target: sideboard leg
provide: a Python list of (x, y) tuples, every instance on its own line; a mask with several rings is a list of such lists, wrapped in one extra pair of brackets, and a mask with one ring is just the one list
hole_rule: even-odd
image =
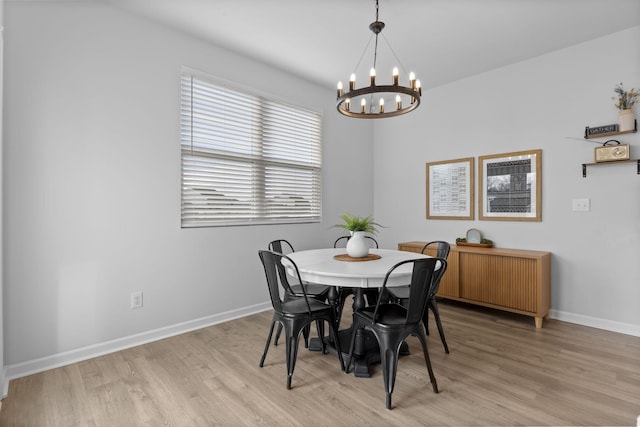
[(542, 327), (543, 321), (543, 317), (535, 317), (535, 325), (537, 329), (543, 328)]

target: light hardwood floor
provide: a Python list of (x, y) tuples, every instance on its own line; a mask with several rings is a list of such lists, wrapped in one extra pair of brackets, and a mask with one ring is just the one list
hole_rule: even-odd
[(418, 338), (408, 339), (412, 355), (400, 358), (392, 410), (386, 410), (380, 366), (373, 366), (371, 378), (365, 379), (341, 373), (336, 356), (306, 351), (301, 345), (291, 390), (287, 390), (283, 343), (270, 349), (264, 368), (258, 367), (272, 313), (267, 312), (11, 381), (8, 396), (2, 403), (0, 426), (252, 426), (256, 425), (277, 426), (427, 426), (502, 426), (635, 425), (640, 411), (640, 338), (600, 330), (552, 320), (545, 321), (543, 329), (535, 329), (530, 318), (452, 303), (439, 303), (445, 331), (451, 354), (445, 355), (433, 323), (428, 347), (441, 393), (432, 393)]

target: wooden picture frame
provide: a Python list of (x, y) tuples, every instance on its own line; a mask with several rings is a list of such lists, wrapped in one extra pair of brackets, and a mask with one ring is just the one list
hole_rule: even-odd
[(426, 219), (445, 219), (468, 220), (474, 219), (474, 157), (426, 163)]
[(537, 221), (541, 221), (542, 177), (541, 172), (542, 158), (541, 160), (542, 149), (483, 156), (478, 156), (479, 169), (478, 208), (480, 220)]

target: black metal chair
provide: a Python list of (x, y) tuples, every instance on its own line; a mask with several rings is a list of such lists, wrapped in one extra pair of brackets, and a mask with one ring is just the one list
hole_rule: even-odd
[[(338, 313), (337, 317), (339, 325), (342, 315), (342, 314), (346, 300), (349, 296), (355, 293), (355, 288), (343, 287), (338, 290), (338, 300), (336, 306)], [(372, 288), (362, 290), (368, 305), (373, 305), (378, 297), (378, 289)], [(334, 243), (334, 248), (344, 247), (341, 245), (345, 245), (352, 236), (342, 236), (336, 239)], [(365, 235), (365, 237), (369, 242), (372, 247), (379, 248), (378, 242), (372, 236)]]
[(382, 290), (385, 290), (389, 276), (398, 267), (408, 264), (413, 264), (409, 299), (406, 307), (396, 303), (384, 303), (384, 292), (381, 292), (375, 307), (366, 307), (354, 314), (354, 331), (350, 344), (349, 355), (346, 366), (349, 369), (355, 344), (355, 331), (360, 328), (365, 328), (373, 332), (380, 347), (380, 355), (386, 394), (386, 408), (391, 410), (391, 398), (394, 387), (397, 370), (400, 348), (405, 339), (410, 335), (416, 336), (420, 339), (433, 391), (438, 394), (437, 383), (432, 368), (428, 352), (425, 332), (422, 319), (423, 313), (426, 309), (426, 302), (436, 276), (436, 268), (441, 269), (446, 268), (446, 260), (439, 258), (422, 258), (411, 260), (403, 261), (393, 266), (387, 273), (384, 279)]
[[(293, 295), (302, 293), (302, 286), (304, 286), (307, 296), (322, 301), (326, 301), (330, 290), (330, 286), (326, 285), (304, 282), (306, 283), (290, 285), (289, 288), (293, 291)], [(279, 239), (270, 242), (268, 246), (268, 250), (284, 254), (295, 252), (295, 251), (291, 243), (283, 239)], [(281, 281), (287, 281), (287, 275), (284, 266), (279, 265), (278, 270)], [(282, 330), (282, 324), (279, 324), (273, 344), (277, 346)], [(309, 329), (308, 327), (303, 330), (305, 347), (308, 348), (309, 342)]]
[(316, 321), (323, 354), (326, 354), (326, 345), (324, 341), (324, 321), (328, 322), (331, 338), (335, 345), (340, 362), (341, 370), (345, 371), (345, 368), (337, 332), (337, 327), (335, 319), (335, 312), (332, 306), (326, 303), (310, 297), (306, 294), (304, 286), (300, 288), (302, 292), (298, 294), (294, 293), (288, 281), (280, 281), (279, 267), (284, 260), (293, 272), (293, 276), (302, 283), (298, 269), (294, 261), (285, 255), (273, 251), (259, 250), (259, 256), (263, 265), (274, 312), (265, 348), (259, 366), (263, 367), (270, 344), (276, 322), (284, 326), (286, 341), (287, 389), (291, 389), (291, 383), (297, 357), (299, 336), (305, 327)]
[[(433, 313), (439, 334), (445, 350), (445, 353), (449, 354), (448, 346), (445, 337), (436, 299), (436, 293), (438, 292), (440, 281), (447, 268), (437, 270), (433, 287), (427, 299), (427, 308), (424, 313), (423, 320), (427, 335), (429, 334), (428, 321), (429, 316), (428, 313), (430, 309)], [(409, 296), (409, 286), (394, 287), (386, 289), (390, 300), (406, 306)], [(433, 241), (424, 245), (421, 251), (424, 255), (428, 248), (433, 245), (437, 245), (436, 257), (440, 258), (447, 259), (450, 251), (450, 243), (443, 241)]]

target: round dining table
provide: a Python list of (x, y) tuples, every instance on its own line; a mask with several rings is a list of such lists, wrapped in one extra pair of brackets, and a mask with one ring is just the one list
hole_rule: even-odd
[[(287, 255), (295, 262), (302, 280), (306, 282), (328, 285), (332, 286), (328, 298), (331, 304), (338, 309), (339, 288), (354, 288), (353, 313), (366, 306), (363, 289), (372, 288), (382, 288), (385, 277), (390, 268), (402, 261), (430, 257), (426, 255), (404, 251), (381, 249), (371, 249), (369, 255), (364, 258), (352, 258), (347, 255), (345, 248), (332, 248), (328, 249), (317, 249), (294, 252)], [(380, 358), (377, 343), (374, 337), (361, 330), (355, 331), (349, 328), (339, 331), (341, 349), (343, 353), (348, 352), (352, 334), (356, 334), (353, 363), (353, 372), (356, 377), (370, 377), (369, 365), (378, 362)], [(409, 285), (411, 279), (412, 265), (406, 264), (394, 270), (389, 277), (387, 283), (388, 287)], [(286, 260), (282, 260), (289, 274), (295, 276), (290, 265), (286, 266)], [(322, 345), (311, 343), (310, 349), (319, 350)]]
[[(294, 252), (287, 255), (297, 264), (302, 280), (315, 283), (319, 283), (341, 287), (366, 288), (381, 288), (384, 278), (388, 270), (397, 263), (410, 259), (425, 258), (430, 256), (412, 252), (382, 249), (371, 249), (368, 257), (360, 258), (352, 258), (347, 256), (345, 248), (332, 248), (328, 249), (317, 249)], [(406, 265), (394, 270), (387, 283), (388, 287), (407, 285), (411, 274), (411, 265)]]

